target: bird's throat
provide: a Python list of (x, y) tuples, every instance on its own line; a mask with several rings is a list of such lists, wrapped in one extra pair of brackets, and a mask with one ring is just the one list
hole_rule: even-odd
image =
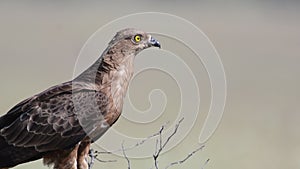
[(133, 65), (135, 56), (134, 54), (130, 55), (120, 52), (114, 52), (112, 53), (104, 53), (103, 57), (100, 57), (94, 64), (75, 79), (73, 80), (80, 83), (88, 84), (89, 88), (108, 94), (108, 96), (113, 102), (113, 107), (115, 107), (117, 112), (120, 114), (123, 106), (123, 100), (125, 96), (131, 79), (133, 75), (133, 71), (134, 69)]
[(117, 110), (117, 112), (121, 113), (123, 105), (123, 101), (126, 94), (131, 79), (133, 75), (134, 67), (134, 60), (135, 56), (134, 55), (128, 56), (127, 54), (127, 56), (120, 59), (117, 58), (116, 60), (112, 59), (115, 57), (110, 57), (110, 60), (103, 60), (104, 65), (109, 65), (109, 66), (103, 69), (104, 71), (100, 72), (98, 72), (102, 75), (98, 77), (102, 79), (100, 80), (95, 80), (99, 82), (101, 81), (101, 85), (99, 86), (104, 87), (100, 90), (111, 90), (105, 93), (110, 93), (109, 97), (113, 100), (114, 106)]

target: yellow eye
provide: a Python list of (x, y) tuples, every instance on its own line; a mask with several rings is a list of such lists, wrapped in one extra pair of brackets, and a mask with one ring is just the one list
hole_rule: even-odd
[(136, 42), (140, 42), (141, 40), (141, 36), (139, 35), (135, 35), (134, 39)]

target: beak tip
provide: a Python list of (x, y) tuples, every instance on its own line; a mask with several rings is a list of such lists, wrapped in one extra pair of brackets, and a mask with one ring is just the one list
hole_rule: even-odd
[(161, 46), (159, 42), (157, 40), (157, 42), (154, 46), (159, 48), (160, 50), (161, 48)]
[(155, 39), (152, 37), (151, 36), (150, 41), (151, 45), (155, 47), (161, 48), (161, 44)]

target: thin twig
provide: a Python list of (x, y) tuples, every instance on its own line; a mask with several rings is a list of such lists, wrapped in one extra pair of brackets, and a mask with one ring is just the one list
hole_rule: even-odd
[[(153, 134), (132, 145), (123, 149), (126, 151), (128, 151), (140, 146), (144, 144), (144, 143), (152, 138), (160, 135), (160, 131), (158, 132)], [(97, 151), (97, 154), (112, 154), (117, 152), (121, 152), (124, 150), (122, 149), (116, 149), (118, 150), (110, 151)], [(166, 122), (161, 128), (165, 128), (165, 126), (170, 122)]]
[(183, 117), (180, 121), (179, 119), (179, 122), (175, 125), (175, 129), (173, 133), (168, 137), (166, 141), (161, 148), (161, 149), (165, 148), (165, 147), (174, 135), (176, 134), (180, 124), (184, 119)]
[(121, 152), (122, 150), (122, 153), (125, 151), (131, 150), (144, 144), (144, 143), (152, 138), (157, 136), (161, 134), (161, 130), (165, 128), (165, 127), (169, 122), (169, 121), (162, 125), (162, 126), (159, 132), (153, 134), (140, 141), (135, 144), (131, 146), (126, 148), (122, 147), (121, 149), (118, 149), (114, 151), (94, 151), (94, 159), (98, 161), (104, 163), (111, 162), (115, 162), (118, 160), (102, 160), (98, 158), (98, 155), (103, 154), (113, 154), (117, 152)]
[(178, 128), (179, 127), (181, 122), (182, 122), (184, 118), (183, 118), (181, 119), (180, 119), (178, 123), (175, 126), (175, 128), (173, 132), (169, 137), (168, 136), (166, 140), (163, 144), (162, 139), (162, 133), (164, 129), (163, 127), (160, 129), (159, 134), (159, 138), (161, 138), (157, 141), (161, 144), (159, 144), (159, 148), (158, 150), (156, 146), (156, 150), (154, 156), (153, 154), (154, 164), (156, 169), (160, 169), (158, 167), (158, 158), (160, 154), (165, 147), (171, 139), (177, 132)]
[(96, 157), (95, 158), (96, 160), (102, 163), (106, 163), (117, 162), (117, 160), (102, 160)]
[(204, 168), (208, 163), (210, 160), (211, 159), (207, 159), (203, 165), (202, 165), (201, 169), (205, 169)]
[(125, 158), (127, 162), (128, 168), (129, 169), (131, 168), (130, 161), (125, 152), (124, 146), (124, 142), (123, 140), (122, 146), (122, 150), (124, 157)]
[[(91, 158), (90, 166), (89, 169), (93, 166), (94, 160), (95, 159), (101, 162), (116, 162), (116, 160), (114, 160), (104, 161), (97, 158), (98, 153), (99, 154), (113, 154), (113, 153), (122, 151), (123, 155), (127, 162), (128, 168), (129, 169), (131, 169), (131, 164), (129, 159), (127, 155), (126, 156), (126, 151), (131, 150), (143, 144), (147, 141), (154, 137), (159, 136), (156, 140), (156, 147), (155, 152), (153, 155), (154, 162), (154, 166), (151, 167), (151, 169), (156, 168), (154, 169), (159, 169), (158, 163), (158, 159), (161, 153), (165, 148), (170, 141), (175, 135), (177, 132), (180, 125), (184, 119), (185, 118), (180, 119), (176, 125), (175, 124), (174, 130), (166, 139), (166, 141), (163, 141), (163, 137), (162, 135), (165, 129), (166, 124), (162, 126), (158, 132), (144, 139), (129, 147), (125, 148), (124, 147), (124, 141), (122, 142), (121, 149), (120, 149), (113, 151), (107, 152), (109, 151), (100, 152), (91, 150), (90, 154)], [(190, 153), (183, 159), (182, 160), (173, 162), (164, 168), (167, 169), (175, 165), (178, 165), (183, 163), (192, 157), (196, 153), (204, 148), (204, 145), (202, 145)], [(201, 168), (202, 169), (206, 166), (210, 159), (207, 159), (203, 165), (202, 164)]]
[(162, 131), (164, 130), (164, 126), (162, 126), (159, 132), (159, 134), (160, 140), (159, 138), (160, 147), (162, 147)]
[(117, 162), (117, 160), (102, 160), (98, 158), (98, 154), (101, 154), (97, 151), (94, 151), (93, 153), (94, 159), (100, 162), (105, 163), (113, 162)]
[(182, 160), (170, 163), (169, 165), (164, 168), (167, 169), (170, 167), (171, 167), (175, 165), (182, 164), (183, 163), (196, 153), (201, 150), (206, 146), (203, 145), (199, 147), (195, 150), (190, 153), (183, 159)]

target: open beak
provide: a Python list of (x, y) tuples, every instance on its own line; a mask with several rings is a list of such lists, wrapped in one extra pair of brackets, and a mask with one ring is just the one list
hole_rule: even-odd
[(161, 48), (161, 46), (159, 42), (151, 36), (149, 40), (151, 45), (152, 46)]

